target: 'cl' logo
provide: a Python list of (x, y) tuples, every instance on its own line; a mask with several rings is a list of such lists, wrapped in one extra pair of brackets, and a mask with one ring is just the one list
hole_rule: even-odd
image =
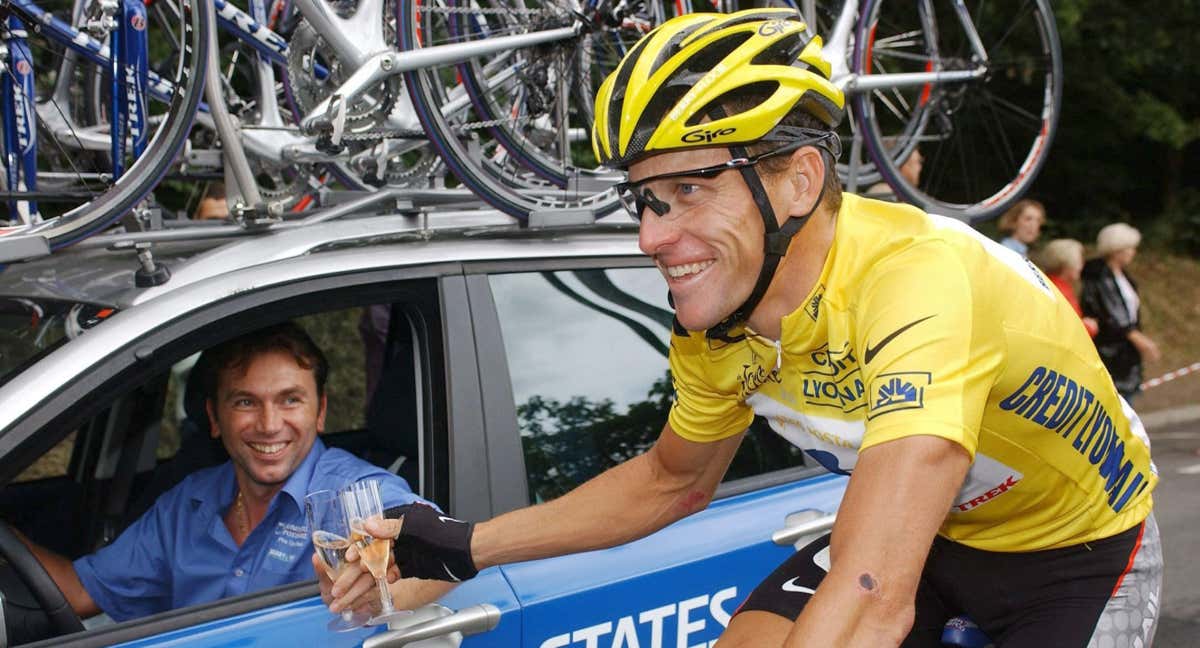
[(31, 73), (31, 67), (27, 60), (17, 60), (15, 67), (17, 74), (22, 75), (27, 75)]
[(685, 133), (681, 138), (682, 142), (693, 143), (709, 143), (718, 138), (730, 135), (736, 132), (736, 128), (731, 127), (713, 130), (701, 130)]
[(130, 23), (133, 28), (138, 31), (143, 31), (146, 27), (146, 19), (144, 15), (136, 14), (131, 17)]

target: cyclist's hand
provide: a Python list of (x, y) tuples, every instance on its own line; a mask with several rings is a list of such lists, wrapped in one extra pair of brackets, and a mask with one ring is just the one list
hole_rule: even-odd
[(390, 518), (399, 517), (401, 523), (394, 547), (394, 557), (403, 577), (457, 582), (474, 577), (478, 573), (470, 552), (474, 524), (442, 515), (432, 507), (422, 504), (412, 504), (388, 510), (385, 515)]
[[(353, 546), (347, 553), (347, 566), (337, 580), (329, 583), (328, 594), (326, 588), (326, 579), (319, 579), (323, 600), (329, 607), (332, 612), (337, 613), (347, 609), (367, 612), (372, 614), (380, 612), (379, 590), (375, 579), (357, 559), (357, 553), (351, 561), (350, 554), (356, 552)], [(388, 583), (393, 583), (400, 579), (399, 571), (394, 565), (390, 565), (387, 574)]]

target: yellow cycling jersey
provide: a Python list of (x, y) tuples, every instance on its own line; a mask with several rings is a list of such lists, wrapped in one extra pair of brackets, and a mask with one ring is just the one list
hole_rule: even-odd
[(1077, 314), (1033, 263), (955, 220), (927, 214), (913, 207), (846, 195), (837, 218), (834, 242), (817, 283), (801, 307), (784, 318), (778, 343), (750, 333), (736, 343), (708, 340), (703, 333), (673, 334), (669, 360), (677, 396), (668, 419), (673, 430), (686, 439), (703, 442), (720, 440), (744, 431), (755, 414), (765, 417), (774, 429), (832, 471), (851, 472), (861, 449), (912, 435), (936, 435), (963, 445), (974, 461), (939, 533), (944, 537), (984, 551), (1029, 551), (1056, 548), (1112, 536), (1141, 522), (1150, 513), (1157, 474), (1141, 422), (1116, 390)]

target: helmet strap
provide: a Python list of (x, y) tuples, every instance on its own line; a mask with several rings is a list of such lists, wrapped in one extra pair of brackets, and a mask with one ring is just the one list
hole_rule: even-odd
[[(740, 171), (764, 222), (764, 259), (756, 284), (746, 301), (731, 314), (706, 332), (706, 338), (734, 342), (743, 339), (745, 335), (730, 336), (730, 331), (745, 322), (764, 296), (782, 259), (786, 254), (792, 238), (804, 227), (820, 204), (824, 193), (824, 184), (813, 207), (805, 215), (789, 217), (783, 225), (779, 226), (767, 193), (756, 170), (752, 167), (741, 167)], [(733, 157), (749, 157), (744, 146), (730, 146)]]

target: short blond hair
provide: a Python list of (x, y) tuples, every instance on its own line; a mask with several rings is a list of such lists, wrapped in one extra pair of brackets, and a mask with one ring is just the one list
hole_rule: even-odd
[(1125, 223), (1113, 223), (1101, 229), (1097, 236), (1097, 251), (1099, 255), (1106, 257), (1114, 253), (1127, 249), (1137, 248), (1141, 240), (1141, 234), (1137, 229)]
[(1000, 218), (997, 224), (997, 230), (1004, 234), (1011, 234), (1016, 228), (1017, 221), (1020, 215), (1026, 208), (1031, 207), (1037, 209), (1040, 214), (1040, 222), (1044, 225), (1046, 218), (1046, 211), (1044, 206), (1041, 202), (1031, 199), (1022, 199), (1009, 208)]
[(1059, 275), (1067, 268), (1074, 265), (1083, 266), (1084, 247), (1082, 243), (1073, 239), (1054, 239), (1045, 245), (1039, 255), (1039, 264), (1047, 275)]

